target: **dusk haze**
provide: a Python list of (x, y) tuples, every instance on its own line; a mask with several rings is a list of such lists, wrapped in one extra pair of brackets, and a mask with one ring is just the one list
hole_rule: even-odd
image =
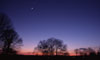
[[(93, 48), (95, 51), (99, 51), (97, 50), (100, 49), (100, 1), (98, 0), (0, 0), (0, 13), (4, 13), (10, 19), (15, 31), (17, 31), (14, 33), (18, 33), (18, 37), (19, 37), (16, 41), (18, 40), (19, 43), (19, 40), (22, 44), (18, 54), (25, 55), (35, 55), (35, 48), (37, 48), (39, 52), (38, 52), (37, 56), (38, 55), (43, 53), (39, 53), (44, 51), (44, 50), (39, 50), (39, 48), (41, 49), (42, 45), (43, 42), (48, 43), (48, 44), (53, 41), (56, 41), (52, 43), (52, 44), (54, 43), (54, 47), (58, 45), (55, 44), (57, 42), (61, 43), (63, 48), (67, 47), (66, 48), (70, 56), (74, 56), (77, 55), (77, 51), (75, 54), (75, 49), (83, 49), (88, 48), (86, 49), (92, 48), (91, 50), (91, 52)], [(56, 49), (52, 50), (50, 50), (55, 52), (53, 53), (52, 54), (49, 50), (50, 53), (47, 55), (57, 55), (57, 53)], [(51, 45), (46, 45), (49, 46), (53, 46)], [(0, 18), (1, 20), (1, 16), (2, 16), (1, 14)], [(0, 40), (0, 42), (2, 41), (4, 40)], [(11, 31), (15, 32), (12, 30), (11, 30)], [(60, 51), (60, 50), (61, 49), (57, 50)], [(46, 56), (47, 53), (45, 53)], [(2, 46), (1, 43), (0, 45)], [(80, 53), (79, 55), (81, 55)]]

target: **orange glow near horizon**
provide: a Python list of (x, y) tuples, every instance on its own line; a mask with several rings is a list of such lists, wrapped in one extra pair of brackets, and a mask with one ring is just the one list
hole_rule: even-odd
[[(38, 53), (28, 52), (26, 52), (30, 50), (23, 50), (25, 51), (21, 51), (17, 54), (28, 55), (42, 55), (42, 53)], [(75, 56), (76, 55), (73, 51), (69, 51), (69, 55), (71, 56)]]
[[(43, 55), (41, 53), (37, 53), (37, 54), (32, 52), (35, 52), (33, 51), (35, 50), (30, 47), (24, 47), (26, 48), (22, 48), (19, 52), (18, 54), (27, 55)], [(68, 52), (70, 56), (75, 56), (77, 54), (74, 53), (74, 49), (68, 49)], [(33, 46), (33, 48), (34, 48), (34, 47)]]

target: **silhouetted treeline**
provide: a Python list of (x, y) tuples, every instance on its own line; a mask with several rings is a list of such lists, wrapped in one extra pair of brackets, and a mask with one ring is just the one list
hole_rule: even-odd
[(82, 48), (76, 49), (74, 50), (76, 54), (76, 56), (100, 56), (100, 48), (98, 46), (98, 50), (93, 50), (95, 49), (88, 47), (90, 48)]
[(22, 44), (22, 40), (23, 39), (19, 38), (19, 36), (16, 31), (15, 31), (13, 27), (10, 19), (6, 14), (2, 13), (0, 13), (0, 54), (4, 54), (8, 55), (6, 54), (11, 55), (16, 54), (18, 49), (21, 45)]
[[(59, 39), (53, 38), (48, 38), (50, 39), (40, 41), (37, 46), (37, 47), (34, 48), (34, 53), (32, 54), (39, 55), (52, 55), (50, 56), (54, 55), (58, 55), (69, 56), (70, 55), (68, 51), (67, 50), (67, 45), (63, 44), (63, 41)], [(74, 51), (77, 57), (78, 56), (100, 56), (100, 47), (98, 47), (98, 50), (92, 49), (94, 48), (88, 47), (90, 48), (79, 48), (74, 50)]]
[(18, 55), (17, 53), (19, 49), (22, 45), (22, 40), (17, 33), (14, 28), (9, 17), (5, 14), (4, 13), (0, 13), (0, 59), (5, 60), (14, 60), (16, 58), (18, 60), (42, 60), (40, 59), (45, 60), (60, 60), (58, 59), (62, 60), (60, 59), (67, 60), (100, 60), (100, 47), (98, 47), (98, 50), (96, 50), (92, 48), (88, 47), (90, 48), (79, 48), (74, 50), (74, 51), (76, 55), (77, 56), (70, 56), (69, 51), (68, 53), (67, 45), (63, 43), (63, 41), (59, 39), (55, 38), (50, 38), (46, 40), (41, 40), (38, 44), (34, 49), (34, 53), (32, 53), (37, 55)]
[(63, 45), (63, 41), (59, 39), (53, 38), (48, 38), (50, 39), (40, 41), (39, 43), (35, 49), (35, 51), (38, 50), (38, 53), (42, 53), (42, 55), (64, 55), (68, 56), (69, 55), (67, 49), (67, 47), (64, 43)]

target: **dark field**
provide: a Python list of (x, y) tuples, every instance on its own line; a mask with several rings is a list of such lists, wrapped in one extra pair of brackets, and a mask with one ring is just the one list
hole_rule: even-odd
[(6, 56), (1, 55), (3, 56), (0, 56), (0, 60), (100, 60), (100, 56), (83, 56), (85, 57), (81, 56), (39, 56), (25, 55), (16, 55), (10, 56), (4, 55)]

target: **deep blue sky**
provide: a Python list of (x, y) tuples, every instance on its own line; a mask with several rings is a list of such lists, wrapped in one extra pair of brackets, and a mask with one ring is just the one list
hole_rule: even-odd
[(7, 14), (11, 19), (13, 23), (16, 30), (20, 36), (21, 38), (22, 36), (24, 47), (23, 45), (22, 50), (26, 51), (27, 52), (32, 52), (34, 47), (35, 46), (36, 46), (39, 41), (42, 40), (47, 39), (51, 37), (54, 37), (60, 39), (64, 41), (64, 43), (68, 45), (69, 50), (72, 50), (76, 48), (85, 47), (95, 47), (100, 46), (100, 1), (98, 0), (0, 0), (0, 12), (3, 12)]

